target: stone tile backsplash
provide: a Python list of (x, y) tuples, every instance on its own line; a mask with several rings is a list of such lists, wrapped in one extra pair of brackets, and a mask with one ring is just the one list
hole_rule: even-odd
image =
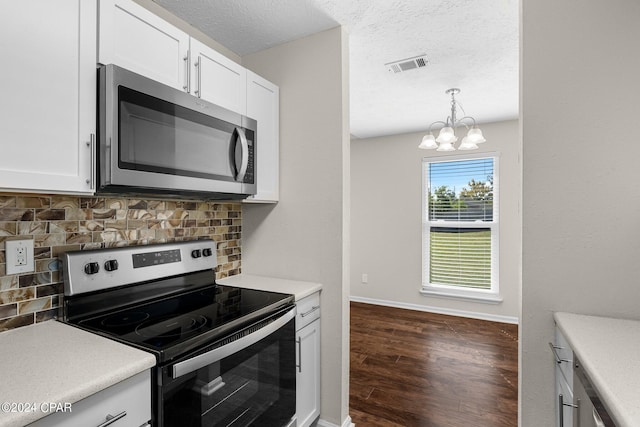
[[(82, 197), (63, 195), (45, 195), (0, 193), (0, 331), (11, 329), (51, 319), (59, 315), (62, 304), (63, 285), (58, 260), (59, 254), (72, 250), (86, 250), (119, 246), (142, 245), (154, 243), (211, 238), (217, 242), (218, 259), (217, 278), (239, 274), (241, 269), (241, 243), (242, 205), (237, 202), (222, 202), (163, 200), (147, 200), (113, 197)], [(6, 275), (5, 241), (13, 238), (34, 238), (35, 272), (16, 275)]]

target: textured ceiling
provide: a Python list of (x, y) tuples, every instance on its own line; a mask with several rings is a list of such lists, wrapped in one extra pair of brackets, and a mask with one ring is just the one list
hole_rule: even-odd
[[(519, 41), (518, 18), (518, 0), (246, 0), (239, 1), (218, 0), (154, 0), (159, 4), (241, 56), (258, 51), (343, 24), (350, 34), (350, 79), (351, 135), (361, 138), (426, 130), (431, 122), (446, 119), (450, 108), (450, 97), (443, 92), (453, 86), (462, 90), (457, 98), (467, 115), (473, 116), (479, 123), (518, 118), (518, 47)], [(426, 53), (429, 62), (426, 67), (395, 74), (387, 70), (384, 64)]]

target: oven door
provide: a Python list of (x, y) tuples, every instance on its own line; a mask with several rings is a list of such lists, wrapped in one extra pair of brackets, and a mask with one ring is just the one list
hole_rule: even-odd
[(296, 391), (295, 366), (295, 307), (289, 307), (272, 316), (244, 329), (178, 361), (157, 369), (160, 383), (157, 391), (155, 415), (157, 419), (153, 425), (161, 427), (198, 427), (295, 426)]

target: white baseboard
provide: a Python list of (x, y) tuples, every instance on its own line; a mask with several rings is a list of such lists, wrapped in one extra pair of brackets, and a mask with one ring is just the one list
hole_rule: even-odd
[(519, 324), (519, 319), (516, 317), (474, 312), (438, 307), (407, 303), (375, 299), (355, 296), (351, 296), (349, 301), (366, 303), (385, 306), (421, 311), (440, 314), (471, 318), (496, 322), (514, 324)]
[(351, 427), (355, 427), (355, 424), (353, 424), (351, 419), (348, 415), (341, 426), (337, 425), (321, 419), (318, 420), (317, 427)]

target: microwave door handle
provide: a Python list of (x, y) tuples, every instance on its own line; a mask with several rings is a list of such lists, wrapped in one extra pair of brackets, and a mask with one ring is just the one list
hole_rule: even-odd
[(235, 130), (237, 133), (240, 141), (242, 158), (241, 156), (241, 163), (236, 176), (236, 181), (241, 182), (244, 180), (245, 175), (247, 171), (249, 156), (249, 152), (247, 139), (243, 129), (236, 127)]

